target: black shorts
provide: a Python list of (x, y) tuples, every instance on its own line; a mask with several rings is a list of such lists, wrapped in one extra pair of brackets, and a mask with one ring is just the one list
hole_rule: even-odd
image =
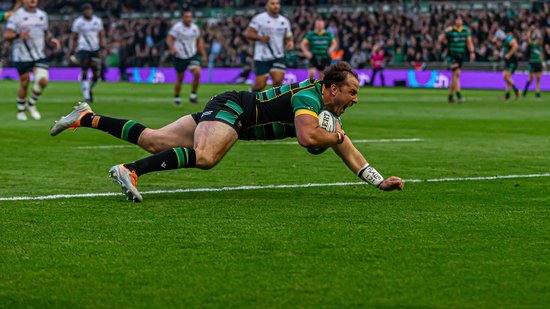
[(285, 72), (286, 70), (285, 58), (278, 58), (277, 59), (266, 61), (254, 61), (255, 73), (256, 76), (261, 76), (269, 74), (272, 71), (280, 71)]
[(309, 61), (309, 67), (311, 68), (315, 68), (320, 71), (322, 71), (327, 67), (331, 65), (331, 59), (327, 57), (325, 58), (316, 58), (314, 55)]
[(507, 71), (511, 73), (514, 73), (518, 66), (518, 61), (517, 57), (513, 57), (509, 59), (505, 59), (504, 70), (505, 71)]
[(88, 68), (90, 64), (90, 62), (95, 62), (96, 64), (100, 62), (99, 54), (99, 50), (95, 51), (89, 51), (81, 50), (77, 52), (76, 57), (81, 68)]
[(462, 69), (463, 60), (463, 56), (461, 55), (450, 55), (448, 61), (448, 66), (450, 70)]
[(528, 68), (529, 73), (538, 73), (542, 72), (542, 63), (529, 63)]
[(13, 62), (14, 66), (17, 70), (20, 75), (25, 73), (30, 72), (36, 67), (42, 68), (44, 69), (48, 69), (49, 67), (47, 63), (46, 59), (40, 59), (35, 61), (21, 62)]
[(194, 56), (188, 59), (184, 59), (176, 57), (174, 57), (173, 61), (173, 65), (176, 70), (177, 73), (184, 73), (186, 69), (190, 69), (194, 67), (200, 67), (202, 63), (201, 64), (201, 59), (198, 54), (195, 54)]
[(203, 121), (216, 121), (225, 123), (234, 128), (237, 133), (241, 136), (243, 126), (248, 126), (250, 119), (255, 111), (251, 111), (253, 105), (254, 107), (255, 93), (230, 91), (214, 96), (206, 105), (203, 111), (192, 115), (197, 124)]

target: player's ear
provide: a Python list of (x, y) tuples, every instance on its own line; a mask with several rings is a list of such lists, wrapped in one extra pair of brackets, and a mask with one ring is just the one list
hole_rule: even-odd
[(338, 91), (338, 87), (334, 84), (333, 83), (330, 87), (330, 92), (332, 96), (336, 96), (336, 95)]

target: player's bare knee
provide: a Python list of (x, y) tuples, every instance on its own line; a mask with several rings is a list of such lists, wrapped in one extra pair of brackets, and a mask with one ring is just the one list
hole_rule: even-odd
[(155, 130), (149, 129), (145, 129), (140, 135), (138, 141), (138, 145), (143, 149), (150, 153), (154, 154), (159, 152), (163, 150), (160, 146), (158, 142), (158, 139), (155, 138)]
[(43, 78), (39, 80), (39, 84), (41, 88), (46, 88), (48, 84), (48, 80), (47, 78)]
[(212, 168), (217, 165), (221, 158), (216, 154), (211, 153), (211, 151), (205, 150), (201, 148), (195, 148), (196, 160), (196, 167), (207, 170)]

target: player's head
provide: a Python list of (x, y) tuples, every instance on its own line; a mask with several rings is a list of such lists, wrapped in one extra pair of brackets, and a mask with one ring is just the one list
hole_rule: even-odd
[(461, 16), (457, 16), (454, 21), (454, 23), (455, 27), (459, 28), (463, 26), (463, 20)]
[(323, 19), (319, 18), (317, 19), (316, 19), (314, 28), (315, 32), (319, 33), (325, 30), (325, 23)]
[(353, 71), (352, 67), (346, 62), (338, 62), (325, 69), (323, 83), (328, 100), (325, 101), (326, 106), (329, 111), (338, 116), (344, 113), (347, 108), (357, 103), (358, 99), (359, 82), (357, 73)]
[(88, 19), (92, 18), (93, 14), (93, 9), (91, 4), (89, 3), (84, 3), (81, 7), (82, 13), (84, 17)]
[(187, 9), (183, 11), (182, 16), (182, 22), (187, 26), (191, 25), (193, 16), (192, 11), (188, 9)]
[(33, 10), (37, 7), (38, 4), (38, 0), (23, 0), (23, 4), (26, 9), (30, 9)]
[(280, 12), (281, 7), (280, 2), (279, 0), (267, 0), (265, 7), (266, 11), (272, 16), (278, 16)]

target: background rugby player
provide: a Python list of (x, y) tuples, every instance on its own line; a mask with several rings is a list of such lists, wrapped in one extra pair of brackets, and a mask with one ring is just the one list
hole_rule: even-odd
[(475, 58), (474, 46), (471, 37), (471, 33), (468, 27), (464, 26), (463, 23), (462, 17), (459, 16), (455, 18), (454, 26), (448, 27), (445, 32), (440, 38), (440, 42), (448, 44), (448, 53), (447, 62), (449, 67), (452, 71), (452, 78), (449, 90), (448, 103), (455, 103), (454, 96), (455, 93), (456, 95), (458, 103), (462, 103), (460, 80), (460, 75), (462, 66), (467, 48), (470, 54), (470, 61), (473, 62)]
[(174, 103), (177, 107), (181, 104), (180, 93), (185, 70), (188, 69), (193, 73), (193, 80), (189, 97), (189, 102), (197, 104), (198, 102), (197, 93), (201, 71), (201, 64), (207, 64), (207, 56), (203, 46), (200, 30), (196, 24), (191, 21), (193, 17), (192, 12), (186, 9), (183, 13), (182, 20), (173, 25), (169, 32), (166, 40), (170, 53), (174, 57), (173, 62), (177, 75), (174, 91)]
[[(85, 102), (89, 103), (93, 102), (93, 98), (92, 89), (99, 79), (101, 67), (100, 52), (106, 48), (105, 33), (102, 20), (93, 14), (93, 9), (91, 4), (87, 3), (82, 6), (82, 16), (78, 17), (73, 23), (71, 29), (72, 33), (71, 38), (71, 58), (77, 61), (82, 70), (81, 75), (81, 88), (83, 96)], [(92, 69), (92, 81), (88, 80), (88, 70)], [(76, 49), (76, 59), (73, 57)]]
[(294, 45), (290, 23), (288, 19), (280, 14), (280, 0), (268, 0), (265, 6), (266, 11), (255, 16), (251, 21), (245, 32), (246, 38), (255, 42), (254, 52), (255, 82), (251, 89), (253, 91), (260, 91), (265, 87), (269, 74), (272, 79), (274, 87), (280, 86), (283, 81), (286, 69), (285, 56), (285, 49), (290, 50), (294, 49)]
[[(26, 109), (30, 113), (32, 118), (39, 120), (41, 116), (36, 107), (36, 103), (48, 83), (48, 65), (46, 61), (45, 48), (47, 42), (53, 44), (58, 51), (61, 46), (59, 41), (51, 36), (51, 34), (48, 30), (48, 15), (43, 11), (37, 8), (38, 0), (23, 0), (23, 7), (17, 9), (9, 19), (6, 25), (6, 30), (4, 33), (4, 39), (8, 41), (13, 41), (13, 62), (19, 74), (20, 80), (20, 86), (18, 90), (17, 101), (18, 112), (17, 117), (18, 120), (27, 120)], [(34, 74), (35, 81), (32, 90), (31, 96), (27, 99), (27, 91), (30, 81), (30, 74), (31, 70)]]
[(300, 45), (301, 49), (305, 56), (309, 61), (308, 76), (310, 79), (315, 77), (315, 75), (318, 71), (318, 79), (323, 79), (323, 70), (330, 65), (332, 60), (331, 55), (337, 47), (337, 43), (332, 33), (325, 29), (325, 22), (321, 19), (317, 19), (315, 22), (314, 29), (305, 35)]

